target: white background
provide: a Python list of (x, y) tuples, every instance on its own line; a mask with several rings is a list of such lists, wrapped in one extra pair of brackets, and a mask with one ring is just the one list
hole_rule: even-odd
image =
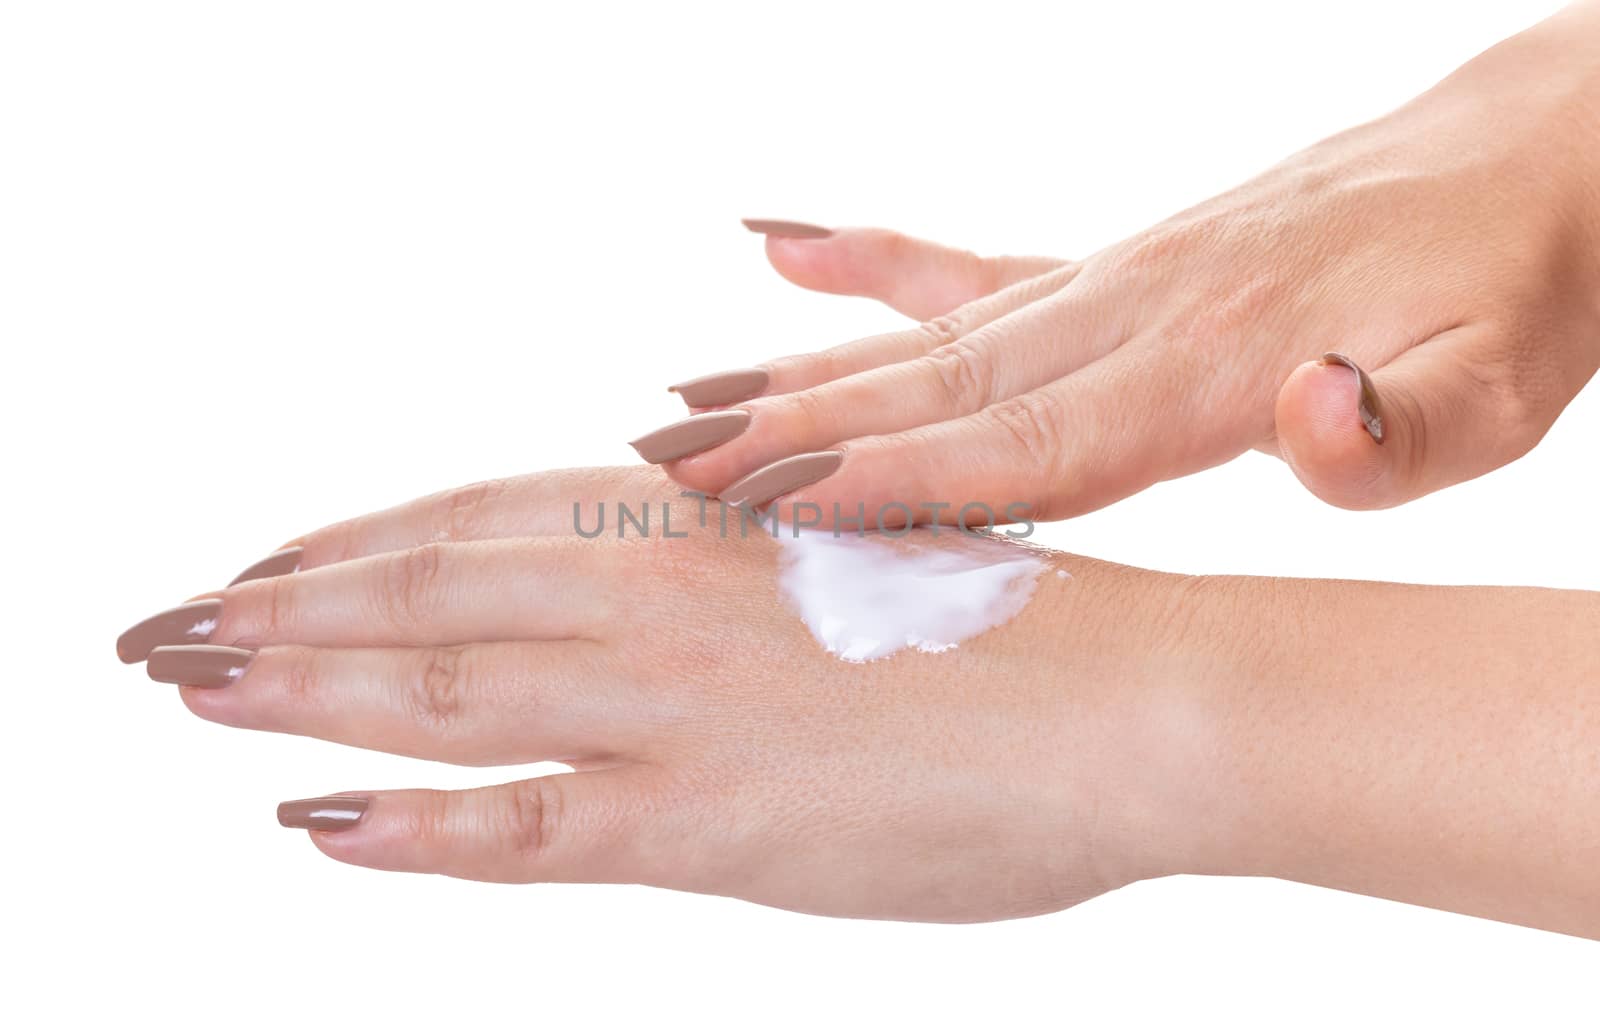
[[(1084, 255), (1231, 184), (1325, 134), (1385, 112), (1553, 3), (743, 4), (712, 12), (692, 5), (56, 3), (0, 7), (0, 304), (6, 477), (4, 979), (0, 1021), (9, 1026), (345, 1026), (782, 1025), (1005, 1026), (1405, 1024), (1593, 1026), (1600, 995), (1600, 946), (1570, 938), (1285, 883), (1187, 879), (1140, 884), (1054, 916), (987, 926), (947, 927), (829, 920), (641, 888), (483, 885), (341, 867), (272, 820), (276, 801), (357, 786), (465, 786), (513, 778), (202, 724), (111, 649), (125, 624), (224, 580), (282, 540), (328, 521), (492, 474), (634, 460), (623, 441), (678, 415), (666, 382), (893, 327), (902, 320), (868, 302), (805, 295), (771, 273), (740, 215), (888, 225), (984, 250)], [(1040, 533), (1042, 542), (1111, 560), (1174, 570), (1600, 587), (1594, 529), (1600, 397), (1591, 386), (1529, 460), (1397, 511), (1354, 515), (1321, 506), (1275, 461), (1255, 455)]]

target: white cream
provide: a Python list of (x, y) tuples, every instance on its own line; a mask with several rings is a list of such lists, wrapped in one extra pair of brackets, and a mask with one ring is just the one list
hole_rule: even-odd
[(1039, 550), (1008, 540), (946, 528), (936, 533), (922, 528), (900, 536), (846, 533), (836, 538), (829, 530), (803, 529), (797, 537), (791, 526), (779, 526), (777, 536), (781, 546), (778, 586), (784, 599), (828, 652), (849, 662), (868, 662), (910, 647), (937, 654), (1014, 618), (1026, 605), (1048, 563)]

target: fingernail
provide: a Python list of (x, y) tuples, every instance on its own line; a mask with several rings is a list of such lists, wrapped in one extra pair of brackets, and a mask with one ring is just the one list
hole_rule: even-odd
[(1321, 359), (1324, 364), (1333, 363), (1350, 368), (1357, 374), (1360, 387), (1358, 410), (1359, 417), (1372, 438), (1380, 445), (1384, 440), (1384, 426), (1375, 389), (1365, 371), (1347, 356), (1336, 352), (1326, 352)]
[(159, 646), (150, 651), (146, 668), (147, 676), (158, 682), (206, 688), (226, 687), (237, 680), (256, 653), (250, 650), (224, 646), (202, 645)]
[(217, 599), (206, 599), (185, 604), (163, 611), (136, 624), (124, 632), (117, 640), (117, 653), (123, 663), (134, 663), (144, 660), (153, 649), (161, 646), (205, 643), (215, 629), (223, 603)]
[(298, 570), (304, 548), (297, 546), (282, 549), (271, 554), (248, 567), (234, 578), (228, 585), (232, 586), (247, 581), (289, 574)]
[(792, 456), (767, 465), (736, 482), (721, 493), (722, 500), (731, 506), (756, 508), (766, 504), (776, 498), (830, 475), (840, 467), (843, 457), (842, 451), (826, 451)]
[(729, 441), (743, 433), (750, 423), (750, 413), (742, 410), (730, 410), (696, 415), (647, 434), (629, 443), (643, 460), (652, 464), (658, 464), (699, 452)]
[(282, 802), (277, 808), (278, 823), (286, 828), (330, 831), (345, 829), (357, 823), (368, 808), (368, 800), (360, 797), (338, 795)]
[(669, 387), (669, 391), (678, 393), (689, 407), (710, 407), (746, 401), (758, 396), (766, 389), (770, 377), (765, 370), (750, 368), (725, 371), (689, 380)]
[(786, 238), (809, 239), (825, 238), (832, 235), (833, 230), (817, 225), (790, 221), (762, 219), (742, 219), (742, 224), (753, 233)]

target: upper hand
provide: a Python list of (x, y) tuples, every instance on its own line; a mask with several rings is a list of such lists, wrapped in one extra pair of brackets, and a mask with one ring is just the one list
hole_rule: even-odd
[[(733, 439), (664, 465), (673, 479), (698, 490), (762, 505), (740, 480), (785, 456), (832, 450), (843, 454), (789, 477), (757, 482), (759, 496), (782, 487), (781, 502), (833, 506), (947, 503), (943, 517), (925, 507), (917, 519), (950, 521), (963, 503), (1028, 504), (1035, 519), (1068, 517), (1257, 448), (1282, 456), (1308, 489), (1333, 504), (1359, 509), (1394, 505), (1494, 469), (1531, 449), (1600, 363), (1600, 208), (1594, 187), (1599, 117), (1591, 58), (1598, 8), (1574, 11), (1488, 52), (1410, 106), (1297, 154), (1257, 179), (1082, 261), (977, 256), (876, 229), (840, 229), (818, 238), (770, 232), (766, 254), (780, 273), (806, 288), (872, 296), (923, 322), (915, 327), (765, 364), (745, 381), (747, 425), (725, 418), (717, 435)], [(1339, 351), (1371, 379), (1365, 391), (1354, 369), (1321, 357)]]

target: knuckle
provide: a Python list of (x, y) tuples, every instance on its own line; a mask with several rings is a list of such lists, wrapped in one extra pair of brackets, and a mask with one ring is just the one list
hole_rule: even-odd
[[(997, 283), (993, 296), (1003, 298), (1008, 305), (1025, 305), (1034, 303), (1063, 289), (1076, 277), (1082, 266), (1075, 262), (1066, 262), (1055, 268), (1041, 271), (1004, 285)], [(979, 316), (995, 306), (988, 297), (982, 297), (956, 310), (953, 314), (960, 316), (970, 311)], [(988, 259), (997, 279), (1004, 280), (1012, 263), (1025, 259)]]
[(784, 410), (799, 428), (806, 433), (821, 428), (830, 426), (838, 422), (838, 415), (829, 399), (828, 392), (825, 388), (798, 391), (776, 400), (775, 406)]
[(1170, 225), (1150, 229), (1120, 247), (1113, 253), (1122, 272), (1150, 273), (1158, 271), (1180, 257), (1190, 246), (1190, 235), (1181, 229)]
[(281, 665), (280, 682), (285, 701), (294, 709), (305, 709), (313, 705), (319, 679), (312, 649), (293, 648), (284, 650), (280, 658)]
[(456, 723), (472, 680), (471, 669), (466, 647), (428, 649), (419, 660), (421, 668), (413, 681), (414, 688), (413, 707), (416, 720), (437, 730), (445, 729)]
[(510, 787), (507, 803), (503, 808), (504, 833), (512, 853), (527, 865), (535, 864), (551, 853), (562, 816), (562, 790), (557, 777), (541, 777)]
[(263, 616), (261, 634), (264, 640), (277, 640), (281, 637), (283, 628), (288, 624), (290, 605), (290, 577), (275, 577), (261, 581), (261, 589), (265, 595), (262, 606)]
[(977, 411), (989, 404), (993, 398), (995, 382), (995, 372), (991, 361), (986, 353), (963, 340), (954, 340), (935, 349), (919, 361), (940, 393), (948, 408), (964, 414)]
[(306, 535), (301, 543), (303, 548), (302, 569), (346, 561), (360, 556), (356, 552), (359, 520), (345, 520), (321, 527)]
[(346, 561), (361, 556), (360, 541), (361, 533), (359, 520), (352, 519), (343, 521), (327, 528), (323, 533), (327, 542), (321, 549), (327, 553), (326, 563)]
[(765, 362), (760, 367), (767, 370), (772, 384), (804, 383), (833, 378), (842, 355), (850, 345), (842, 344), (831, 348), (810, 353), (785, 356)]
[(447, 845), (452, 837), (453, 815), (452, 795), (443, 791), (426, 791), (418, 794), (410, 810), (409, 831), (412, 838), (425, 846)]
[(1065, 436), (1065, 415), (1061, 401), (1049, 393), (1036, 392), (1011, 398), (985, 409), (991, 421), (1020, 457), (1032, 467), (1045, 471), (1053, 468)]
[(378, 579), (378, 595), (374, 606), (378, 614), (392, 629), (405, 631), (415, 627), (427, 617), (443, 561), (444, 546), (435, 541), (385, 557), (383, 573)]
[(889, 229), (882, 229), (872, 231), (878, 242), (884, 258), (892, 265), (899, 266), (915, 258), (921, 245), (919, 240), (900, 231)]
[(978, 298), (986, 297), (1019, 284), (1014, 274), (1015, 262), (1007, 256), (985, 257), (973, 252), (966, 252), (968, 265), (975, 270), (974, 279), (979, 288)]
[(439, 499), (434, 535), (434, 540), (469, 540), (480, 536), (489, 514), (508, 489), (510, 483), (503, 479), (491, 479), (446, 491)]
[[(1433, 446), (1430, 442), (1433, 435), (1428, 407), (1418, 403), (1408, 394), (1402, 394), (1399, 399), (1403, 422), (1408, 432), (1408, 447), (1402, 449), (1401, 460), (1403, 468), (1401, 480), (1406, 483), (1416, 483), (1421, 479), (1427, 465), (1427, 459)], [(1398, 492), (1400, 486), (1392, 485), (1385, 489), (1385, 479), (1380, 466), (1367, 481), (1357, 485), (1363, 493), (1380, 502), (1389, 501), (1388, 494)]]
[(1292, 286), (1274, 270), (1256, 275), (1241, 277), (1219, 296), (1207, 304), (1196, 320), (1202, 342), (1214, 344), (1225, 344), (1243, 338), (1271, 321), (1277, 314), (1286, 297), (1292, 296)]
[(951, 315), (943, 315), (924, 321), (916, 331), (922, 336), (927, 347), (932, 350), (954, 342), (960, 338), (963, 332), (961, 320)]
[[(1174, 357), (1187, 356), (1214, 362), (1218, 356), (1238, 354), (1264, 332), (1270, 333), (1282, 314), (1286, 300), (1294, 292), (1276, 271), (1253, 276), (1242, 275), (1223, 288), (1210, 290), (1192, 299), (1173, 315), (1157, 334), (1161, 352)], [(1277, 370), (1265, 362), (1259, 373), (1263, 383), (1271, 382)]]
[(1561, 396), (1563, 373), (1548, 357), (1552, 349), (1542, 345), (1533, 336), (1518, 334), (1511, 339), (1497, 361), (1461, 363), (1462, 372), (1473, 380), (1469, 385), (1473, 405), (1488, 404), (1501, 431), (1498, 438), (1513, 452), (1506, 456), (1508, 460), (1520, 456), (1541, 440), (1551, 421), (1548, 400)]

